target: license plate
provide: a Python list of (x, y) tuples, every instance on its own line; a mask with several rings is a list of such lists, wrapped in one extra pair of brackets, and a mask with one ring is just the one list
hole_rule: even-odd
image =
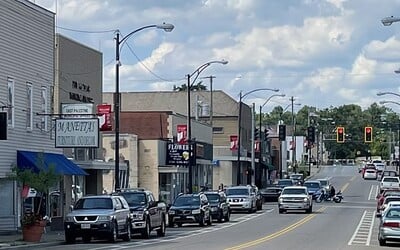
[(81, 229), (90, 229), (90, 224), (81, 224)]

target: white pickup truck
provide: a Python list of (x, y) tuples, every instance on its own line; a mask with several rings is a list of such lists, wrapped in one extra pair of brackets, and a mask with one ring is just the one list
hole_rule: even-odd
[(380, 189), (391, 188), (399, 188), (400, 186), (400, 181), (399, 177), (391, 176), (384, 176), (381, 181), (380, 184)]

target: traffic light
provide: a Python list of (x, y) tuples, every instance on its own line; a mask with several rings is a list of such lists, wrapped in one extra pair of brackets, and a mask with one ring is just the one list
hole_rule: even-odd
[(279, 141), (285, 141), (286, 139), (286, 125), (279, 125), (278, 129), (278, 133)]
[(373, 139), (372, 138), (372, 131), (373, 131), (372, 127), (365, 127), (364, 132), (365, 132), (364, 135), (364, 142), (369, 143), (371, 143)]
[(260, 132), (258, 128), (255, 128), (254, 134), (254, 138), (255, 140), (260, 138)]
[(267, 141), (268, 139), (268, 134), (269, 136), (268, 129), (264, 129), (264, 141)]
[(315, 127), (311, 126), (307, 127), (307, 140), (309, 144), (311, 144), (315, 142)]
[(345, 141), (345, 131), (344, 127), (337, 127), (336, 132), (337, 130), (337, 142), (340, 143), (344, 143)]

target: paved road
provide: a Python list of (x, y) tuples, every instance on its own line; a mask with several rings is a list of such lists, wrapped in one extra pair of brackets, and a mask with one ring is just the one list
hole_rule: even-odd
[(400, 247), (400, 243), (394, 243), (384, 248), (378, 245), (377, 236), (378, 220), (375, 216), (375, 198), (377, 191), (378, 181), (366, 181), (361, 179), (355, 166), (332, 166), (323, 168), (314, 178), (322, 178), (329, 177), (335, 188), (343, 190), (344, 202), (337, 204), (332, 202), (314, 203), (314, 212), (310, 214), (292, 212), (285, 214), (278, 214), (276, 202), (264, 204), (263, 210), (252, 214), (233, 214), (230, 223), (215, 223), (209, 227), (201, 228), (197, 226), (185, 226), (181, 228), (168, 228), (166, 237), (162, 238), (153, 237), (149, 240), (135, 239), (127, 243), (122, 241), (114, 244), (103, 242), (95, 242), (88, 244), (78, 243), (74, 245), (63, 245), (58, 247), (52, 246), (51, 249), (96, 249), (100, 250), (125, 249), (222, 249), (228, 250), (245, 249), (333, 249), (396, 249)]

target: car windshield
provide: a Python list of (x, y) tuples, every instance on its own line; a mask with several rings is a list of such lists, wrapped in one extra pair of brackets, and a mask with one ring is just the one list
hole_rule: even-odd
[(289, 195), (295, 194), (293, 195), (300, 194), (306, 194), (306, 190), (303, 188), (294, 189), (290, 188), (292, 189), (283, 189), (282, 194), (291, 194)]
[(301, 180), (303, 176), (301, 175), (291, 175), (291, 177), (290, 178), (294, 180)]
[(86, 198), (82, 199), (79, 199), (75, 205), (74, 208), (75, 210), (80, 209), (111, 209), (113, 208), (112, 201), (110, 198)]
[(305, 183), (304, 186), (306, 186), (308, 188), (319, 188), (320, 186), (320, 184), (315, 182), (307, 182), (309, 183)]
[(220, 199), (220, 195), (218, 194), (206, 194), (207, 197), (209, 202), (218, 202)]
[(292, 185), (293, 184), (292, 180), (279, 180), (278, 183), (278, 185)]
[(145, 193), (121, 193), (121, 197), (122, 195), (126, 200), (128, 202), (129, 206), (138, 206), (146, 204), (146, 198)]
[(320, 180), (321, 185), (323, 186), (327, 186), (328, 185), (328, 181), (326, 180)]
[(400, 181), (396, 178), (386, 177), (381, 181), (384, 182), (398, 182)]
[(396, 207), (392, 207), (391, 209), (387, 211), (386, 216), (388, 218), (396, 218), (400, 219), (400, 208)]
[(400, 197), (388, 197), (386, 198), (384, 203), (387, 204), (392, 201), (400, 201)]
[(245, 188), (230, 188), (226, 190), (226, 193), (228, 196), (233, 195), (247, 195), (245, 196), (249, 195), (249, 190)]
[(199, 205), (200, 201), (200, 200), (199, 196), (182, 196), (184, 197), (179, 197), (175, 200), (174, 205), (175, 206), (186, 206)]

